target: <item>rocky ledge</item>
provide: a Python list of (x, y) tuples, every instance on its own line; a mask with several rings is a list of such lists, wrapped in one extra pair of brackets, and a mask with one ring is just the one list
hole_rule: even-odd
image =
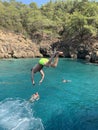
[(41, 53), (39, 51), (39, 47), (29, 39), (27, 39), (24, 35), (20, 34), (16, 34), (12, 32), (6, 31), (1, 31), (0, 29), (0, 58), (24, 58), (29, 57), (27, 58), (32, 57), (42, 57)]

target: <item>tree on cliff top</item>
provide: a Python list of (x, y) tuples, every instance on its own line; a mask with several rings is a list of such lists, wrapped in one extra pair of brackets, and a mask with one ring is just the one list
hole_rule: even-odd
[(33, 2), (28, 5), (24, 4), (20, 2), (16, 2), (15, 0), (12, 0), (8, 1), (0, 1), (0, 28), (6, 28), (6, 29), (21, 33), (22, 33), (32, 38), (33, 37), (35, 33), (46, 33), (47, 35), (51, 35), (54, 37), (60, 36), (62, 38), (66, 39), (79, 36), (78, 37), (79, 40), (83, 40), (85, 37), (90, 37), (95, 36), (95, 38), (98, 34), (98, 4), (97, 2), (83, 1), (72, 0), (68, 1), (63, 0), (63, 1), (58, 0), (53, 2), (54, 1), (51, 1), (44, 5), (39, 8), (36, 3)]

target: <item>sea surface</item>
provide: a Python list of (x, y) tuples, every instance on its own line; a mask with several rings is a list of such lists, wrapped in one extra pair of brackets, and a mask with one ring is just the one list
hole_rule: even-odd
[[(10, 59), (6, 60), (4, 59), (0, 60), (0, 130), (98, 130), (98, 66), (94, 64), (88, 64), (81, 60), (76, 60), (61, 58), (56, 68), (50, 68), (44, 67), (45, 77), (43, 83), (39, 86), (40, 74), (36, 72), (35, 79), (36, 84), (33, 87), (31, 80), (31, 68), (37, 63), (39, 59), (30, 59)], [(29, 102), (30, 97), (34, 92), (38, 92), (40, 96), (39, 100), (32, 103)], [(71, 80), (71, 82), (67, 83), (62, 82), (64, 79)]]

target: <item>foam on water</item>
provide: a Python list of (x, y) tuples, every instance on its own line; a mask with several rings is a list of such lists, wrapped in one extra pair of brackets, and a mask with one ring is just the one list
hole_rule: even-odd
[(31, 108), (31, 104), (29, 102), (19, 99), (13, 99), (9, 98), (11, 99), (7, 99), (1, 102), (0, 103), (0, 129), (15, 130), (44, 130), (44, 128), (42, 122), (40, 118), (35, 118), (33, 114), (34, 113), (32, 109)]

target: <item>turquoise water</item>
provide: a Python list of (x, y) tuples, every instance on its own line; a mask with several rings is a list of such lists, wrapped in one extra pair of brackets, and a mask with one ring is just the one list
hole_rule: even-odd
[[(30, 69), (38, 62), (38, 59), (11, 59), (9, 60), (0, 60), (0, 130), (84, 130), (98, 130), (98, 66), (91, 64), (87, 64), (81, 61), (76, 61), (69, 59), (60, 59), (59, 63), (57, 68), (44, 68), (45, 74), (45, 79), (43, 83), (39, 86), (38, 82), (40, 78), (40, 74), (38, 72), (35, 76), (36, 85), (34, 87), (31, 82), (31, 73)], [(29, 103), (28, 101), (31, 96), (34, 92), (39, 92), (40, 98), (39, 100), (33, 103)], [(62, 80), (67, 79), (73, 81), (69, 83), (63, 83)]]

